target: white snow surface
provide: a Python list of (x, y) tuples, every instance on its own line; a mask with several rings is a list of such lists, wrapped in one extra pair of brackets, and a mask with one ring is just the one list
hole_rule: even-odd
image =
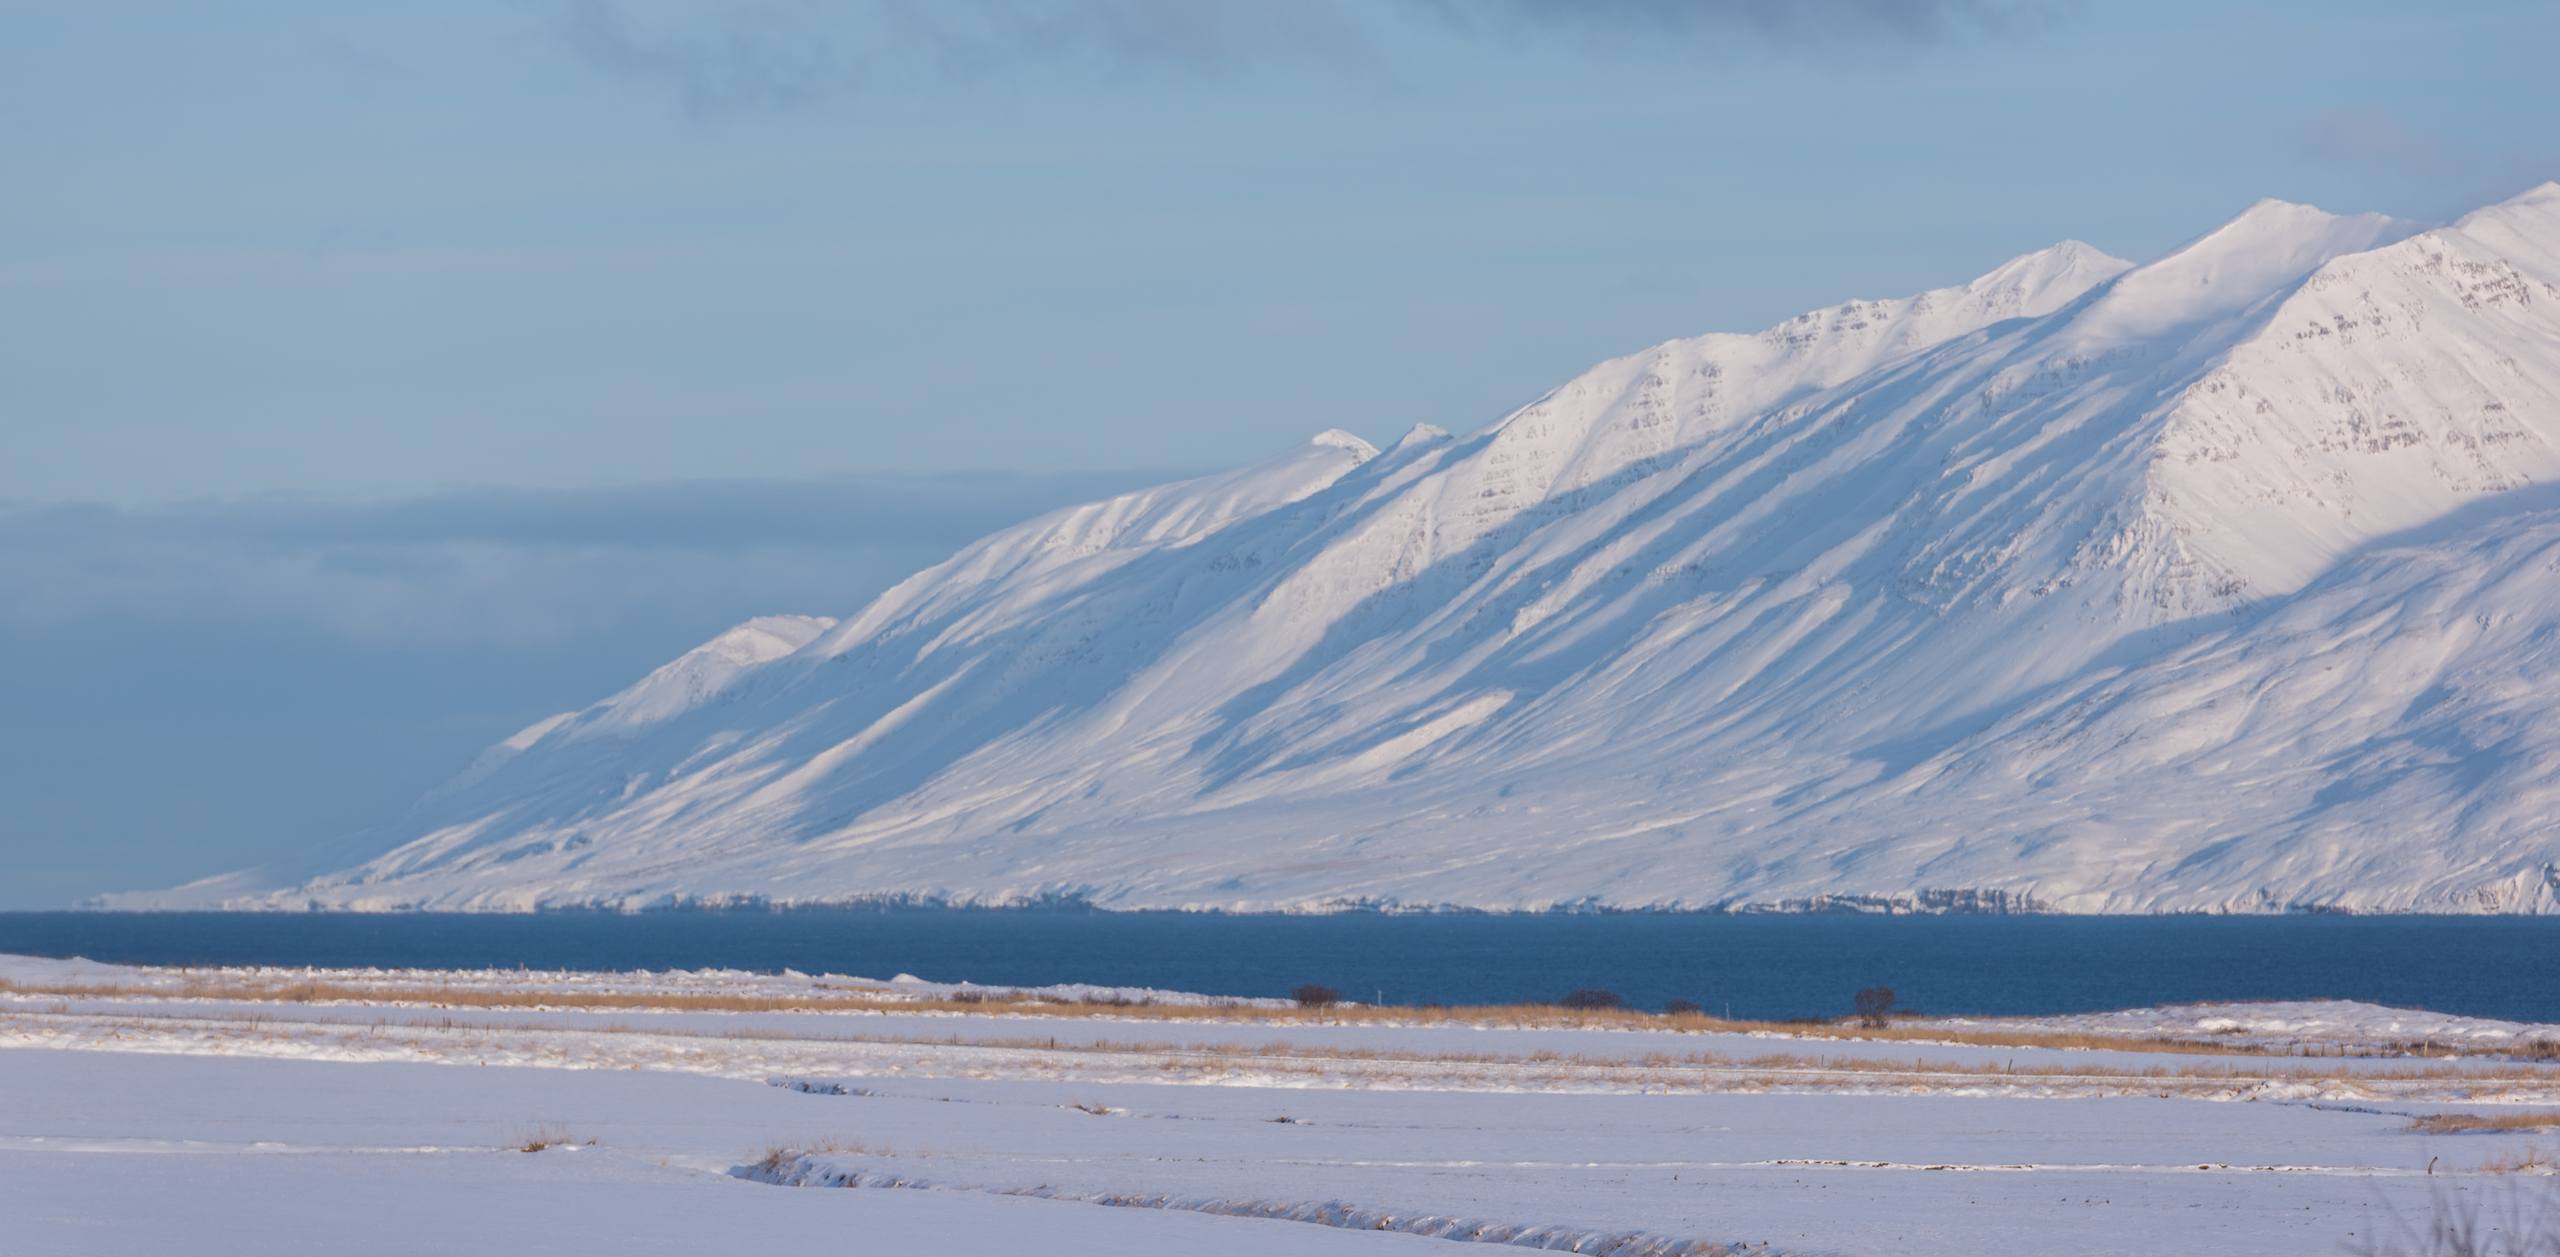
[[(2560, 1100), (2560, 1066), (2521, 1060), (2158, 1053), (1613, 1030), (1232, 1020), (1155, 1023), (1099, 1017), (849, 1012), (790, 1014), (444, 1007), (390, 999), (321, 1003), (121, 994), (192, 988), (206, 973), (0, 957), (0, 975), (27, 988), (103, 983), (115, 998), (26, 989), (0, 993), (0, 1248), (26, 1253), (694, 1253), (757, 1245), (870, 1252), (1243, 1253), (1446, 1251), (1451, 1240), (1642, 1257), (1688, 1252), (1965, 1254), (2276, 1253), (2353, 1251), (2419, 1226), (2439, 1204), (2495, 1219), (2550, 1198), (2550, 1131), (2427, 1132), (2416, 1116), (2549, 1114)], [(2219, 1016), (2256, 1017), (2306, 1047), (2366, 1033), (2393, 1010), (2328, 1004), (2146, 1010), (2088, 1024), (2141, 1036), (2165, 1026), (2220, 1036)], [(645, 1000), (712, 989), (778, 992), (805, 978), (704, 973), (586, 975)], [(478, 971), (395, 975), (418, 986), (550, 990), (570, 975)], [(361, 970), (309, 974), (360, 985)]]
[(1270, 463), (1057, 512), (982, 540), (844, 618), (755, 620), (595, 707), (530, 727), (400, 819), (315, 863), (105, 900), (119, 907), (528, 909), (894, 900), (1248, 911), (1383, 907), (2186, 911), (2560, 911), (2560, 351), (2560, 183), (2441, 227), (2266, 201), (2165, 257), (2134, 267), (2074, 242), (2023, 257), (1963, 286), (1815, 311), (1759, 333), (1676, 340), (1599, 366), (1468, 436), (1422, 426), (1384, 450), (1337, 431)]

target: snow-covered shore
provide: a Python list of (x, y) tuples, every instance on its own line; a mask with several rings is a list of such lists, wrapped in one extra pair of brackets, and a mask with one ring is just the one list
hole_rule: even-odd
[[(0, 1164), (0, 1208), (42, 1252), (143, 1251), (180, 1234), (255, 1239), (263, 1251), (449, 1252), (530, 1234), (550, 1253), (695, 1251), (710, 1222), (813, 1244), (1071, 1252), (1438, 1250), (1454, 1239), (1583, 1243), (1582, 1252), (1667, 1253), (1766, 1243), (1769, 1252), (2122, 1253), (2132, 1238), (2181, 1252), (2327, 1252), (2444, 1196), (2488, 1202), (2534, 1186), (2549, 1138), (2528, 1129), (2445, 1136), (2410, 1129), (2421, 1114), (2560, 1111), (2560, 1066), (2506, 1056), (2315, 1055), (2323, 1049), (2380, 1052), (2430, 1037), (2480, 1046), (2541, 1038), (2554, 1029), (2335, 1004), (2206, 1006), (2024, 1021), (1929, 1022), (1947, 1032), (2089, 1035), (2087, 1048), (1413, 1021), (1303, 1022), (1177, 993), (1058, 987), (1056, 1000), (1132, 999), (1039, 1014), (949, 1004), (964, 985), (797, 975), (155, 969), (0, 957)], [(835, 1011), (731, 1011), (673, 1004), (704, 993), (839, 994), (850, 989), (915, 998)], [(418, 989), (531, 996), (499, 1006), (419, 1002)], [(325, 1003), (276, 995), (274, 982), (326, 984)], [(563, 990), (613, 996), (602, 1006), (542, 1006)], [(218, 979), (256, 982), (261, 999), (220, 998)], [(300, 1215), (291, 1238), (269, 1233), (288, 1200)], [(2206, 1049), (2167, 1051), (2154, 1041), (2193, 1034)]]

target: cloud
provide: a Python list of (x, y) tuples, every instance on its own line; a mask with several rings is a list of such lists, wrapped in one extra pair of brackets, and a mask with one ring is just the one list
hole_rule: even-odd
[(978, 536), (1044, 510), (1165, 478), (1158, 472), (880, 476), (835, 480), (711, 481), (576, 491), (481, 490), (374, 503), (284, 499), (212, 501), (143, 509), (87, 504), (0, 504), (0, 760), (0, 849), (13, 863), (0, 884), (0, 907), (59, 906), (100, 891), (167, 884), (298, 853), (387, 818), (487, 745), (541, 716), (594, 702), (718, 631), (756, 614), (789, 611), (841, 614)]
[(839, 47), (813, 8), (762, 3), (714, 4), (689, 21), (653, 21), (626, 5), (600, 0), (580, 0), (566, 8), (562, 28), (572, 49), (595, 66), (618, 75), (673, 85), (688, 108), (700, 113), (803, 105), (849, 89), (867, 76), (867, 60), (855, 50)]
[(2282, 137), (2294, 154), (2320, 164), (2380, 178), (2402, 186), (2411, 212), (2450, 217), (2484, 204), (2500, 201), (2551, 178), (2560, 155), (2546, 139), (2520, 147), (2459, 142), (2412, 124), (2386, 109), (2365, 107), (2328, 110), (2298, 119)]
[(481, 490), (378, 503), (275, 499), (215, 501), (142, 509), (71, 503), (0, 509), (0, 622), (287, 628), (370, 645), (545, 645), (605, 632), (636, 617), (707, 633), (752, 615), (773, 612), (847, 613), (882, 588), (984, 534), (1050, 508), (1165, 479), (1164, 472), (1103, 474), (976, 474), (809, 481), (709, 481), (576, 491)]
[(688, 112), (704, 115), (791, 109), (849, 93), (888, 73), (916, 71), (959, 77), (988, 74), (1013, 61), (1079, 61), (1117, 72), (1156, 67), (1224, 70), (1283, 55), (1355, 56), (1354, 23), (1324, 2), (1268, 4), (1243, 0), (876, 0), (868, 4), (826, 5), (797, 0), (747, 0), (707, 5), (646, 5), (627, 0), (573, 0), (562, 12), (561, 28), (576, 55), (607, 73), (674, 90)]
[(1377, 61), (1399, 31), (1428, 38), (1501, 38), (1515, 43), (1565, 35), (1585, 49), (1637, 40), (1714, 52), (1741, 49), (1803, 50), (1843, 46), (1914, 48), (1970, 37), (2007, 35), (2040, 26), (2066, 7), (2057, 0), (1375, 0), (899, 0), (830, 6), (801, 0), (745, 0), (709, 5), (640, 4), (633, 0), (569, 0), (558, 23), (572, 51), (600, 71), (672, 91), (697, 115), (793, 109), (851, 93), (894, 73), (980, 76), (1022, 62), (1069, 62), (1117, 73), (1151, 70), (1225, 74), (1283, 62), (1364, 65)]
[(2059, 13), (2056, 5), (2023, 0), (1598, 0), (1412, 0), (1445, 24), (1460, 30), (1513, 28), (1535, 31), (1561, 31), (1609, 37), (1671, 37), (1712, 45), (1803, 47), (1862, 44), (1929, 45), (1969, 36), (2010, 34), (2039, 27)]
[(2405, 177), (2436, 178), (2469, 173), (2475, 164), (2471, 155), (2417, 129), (2385, 109), (2367, 108), (2329, 110), (2314, 115), (2300, 123), (2294, 140), (2305, 155), (2327, 163), (2376, 169)]

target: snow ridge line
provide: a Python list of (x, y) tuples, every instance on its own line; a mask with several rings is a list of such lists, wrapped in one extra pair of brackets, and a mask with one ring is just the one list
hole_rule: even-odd
[(1700, 1239), (1684, 1239), (1634, 1231), (1604, 1233), (1557, 1225), (1507, 1223), (1429, 1214), (1408, 1215), (1335, 1201), (1286, 1201), (1177, 1196), (1134, 1192), (1076, 1192), (1050, 1187), (994, 1187), (946, 1183), (899, 1174), (841, 1167), (803, 1153), (763, 1164), (732, 1167), (731, 1176), (780, 1186), (892, 1189), (969, 1192), (1100, 1205), (1105, 1207), (1150, 1209), (1299, 1222), (1354, 1230), (1399, 1232), (1452, 1241), (1480, 1243), (1612, 1257), (1783, 1257), (1762, 1243), (1732, 1244)]

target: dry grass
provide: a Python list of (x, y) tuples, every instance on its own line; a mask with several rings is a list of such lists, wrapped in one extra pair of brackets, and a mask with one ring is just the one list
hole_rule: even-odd
[(2451, 1044), (2431, 1039), (2394, 1041), (2383, 1045), (2383, 1050), (2392, 1055), (2433, 1056), (2476, 1055), (2497, 1055), (2542, 1062), (2560, 1062), (2560, 1039), (2538, 1038), (2521, 1039), (2499, 1047), (2479, 1047)]
[(374, 985), (316, 980), (285, 982), (194, 978), (176, 985), (56, 984), (17, 987), (20, 992), (71, 997), (410, 1005), (448, 1008), (766, 1013), (991, 1013), (1017, 1017), (1112, 1018), (1143, 1021), (1291, 1025), (1461, 1025), (1480, 1028), (1645, 1030), (1654, 1032), (1741, 1034), (1851, 1042), (1897, 1042), (2206, 1055), (2271, 1055), (2258, 1045), (2072, 1032), (1733, 1020), (1696, 1013), (1656, 1014), (1630, 1010), (1573, 1009), (1551, 1004), (1401, 1007), (1261, 1007), (1238, 1003), (1172, 1004), (1126, 999), (1056, 1001), (1009, 992), (965, 992), (940, 999), (863, 993), (779, 996), (675, 992), (587, 992), (487, 989), (445, 985)]
[(69, 997), (378, 1005), (502, 1010), (850, 1014), (975, 1014), (1023, 1018), (1108, 1019), (1173, 1023), (1292, 1025), (1464, 1026), (1469, 1028), (1619, 1030), (1700, 1034), (1730, 1034), (1849, 1043), (1914, 1043), (2000, 1048), (2114, 1051), (2193, 1056), (2431, 1058), (2484, 1057), (2560, 1063), (2560, 1040), (2531, 1039), (2500, 1045), (2413, 1040), (2354, 1046), (2335, 1045), (2289, 1049), (2203, 1037), (1939, 1026), (1926, 1023), (1871, 1026), (1846, 1017), (1837, 1021), (1764, 1021), (1721, 1018), (1688, 1011), (1658, 1014), (1626, 1009), (1581, 1009), (1552, 1004), (1456, 1006), (1259, 1006), (1231, 999), (1206, 1003), (1162, 1003), (1122, 996), (1093, 1000), (1052, 1000), (1007, 990), (963, 991), (939, 998), (823, 986), (809, 996), (665, 991), (618, 992), (488, 988), (446, 984), (379, 984), (310, 979), (289, 982), (191, 975), (175, 985), (0, 983), (0, 993)]
[(2560, 1202), (2548, 1181), (2536, 1186), (2511, 1183), (2486, 1199), (2437, 1194), (2430, 1215), (2421, 1224), (2402, 1219), (2386, 1220), (2387, 1233), (2378, 1232), (2347, 1250), (2361, 1257), (2560, 1257)]
[(2497, 1114), (2449, 1113), (2422, 1116), (2412, 1120), (2406, 1128), (2409, 1132), (2436, 1134), (2533, 1131), (2560, 1128), (2560, 1112), (2545, 1111)]
[(537, 1153), (556, 1148), (574, 1148), (599, 1146), (601, 1140), (593, 1137), (581, 1138), (558, 1126), (546, 1126), (508, 1145), (511, 1150), (524, 1153)]
[[(1061, 1070), (1101, 1069), (1114, 1077), (1145, 1070), (1191, 1081), (1295, 1079), (1348, 1086), (1399, 1085), (1421, 1077), (1440, 1089), (1607, 1088), (1705, 1093), (1889, 1089), (1900, 1091), (1995, 1088), (2121, 1094), (2226, 1096), (2259, 1084), (2351, 1080), (2360, 1085), (2457, 1081), (2467, 1089), (2489, 1084), (2546, 1088), (2556, 1081), (2540, 1066), (2487, 1069), (2419, 1062), (2358, 1068), (2273, 1058), (2206, 1060), (2168, 1058), (2144, 1067), (2127, 1062), (2043, 1063), (2021, 1069), (2006, 1061), (1933, 1061), (1860, 1054), (1653, 1052), (1627, 1055), (1427, 1050), (1403, 1047), (1266, 1043), (1082, 1040), (1036, 1037), (840, 1033), (801, 1027), (740, 1026), (720, 1029), (569, 1026), (555, 1022), (390, 1015), (363, 1022), (274, 1019), (225, 1013), (173, 1015), (193, 1031), (313, 1041), (334, 1036), (372, 1053), (404, 1047), (440, 1060), (498, 1045), (568, 1064), (590, 1060), (601, 1066), (699, 1068), (710, 1058), (702, 1043), (726, 1039), (806, 1045), (820, 1051), (833, 1044), (1023, 1054), (1039, 1076), (1065, 1078)], [(159, 1018), (129, 1014), (109, 1019), (141, 1031)], [(624, 1037), (662, 1041), (645, 1049), (607, 1047)], [(955, 1059), (951, 1067), (970, 1073), (1004, 1065)], [(774, 1067), (785, 1072), (822, 1066), (815, 1058)], [(22, 1024), (50, 1020), (30, 1010), (16, 1018)], [(504, 1038), (516, 1032), (536, 1036), (519, 1044)]]
[(2499, 1154), (2483, 1160), (2477, 1168), (2480, 1172), (2490, 1174), (2550, 1174), (2560, 1167), (2543, 1148), (2529, 1147), (2520, 1152)]
[[(643, 1028), (579, 1026), (577, 1032), (795, 1043), (832, 1043), (1088, 1056), (1153, 1057), (1159, 1070), (1213, 1075), (1239, 1070), (1321, 1076), (1343, 1067), (1473, 1067), (1478, 1081), (1502, 1077), (1518, 1081), (1608, 1081), (1656, 1085), (1683, 1071), (1731, 1076), (1742, 1086), (1799, 1085), (1892, 1078), (1923, 1085), (1940, 1081), (1959, 1086), (1994, 1078), (2011, 1084), (2121, 1082), (2166, 1086), (2225, 1086), (2261, 1082), (2328, 1081), (2462, 1081), (2468, 1083), (2546, 1083), (2552, 1080), (2539, 1070), (2508, 1071), (2415, 1064), (2400, 1067), (2326, 1068), (2274, 1059), (2227, 1066), (2183, 1062), (2137, 1067), (2100, 1064), (2045, 1064), (2021, 1070), (2011, 1063), (1819, 1055), (1788, 1051), (1743, 1055), (1714, 1052), (1656, 1052), (1619, 1056), (1541, 1050), (1522, 1053), (1262, 1042), (1083, 1039), (960, 1035), (834, 1034), (752, 1027), (710, 1032)], [(564, 1026), (538, 1022), (445, 1022), (432, 1028), (463, 1032), (559, 1032)]]
[(750, 1164), (768, 1176), (777, 1176), (792, 1163), (806, 1156), (830, 1154), (886, 1157), (895, 1156), (894, 1151), (886, 1147), (876, 1149), (857, 1142), (834, 1140), (771, 1145)]

